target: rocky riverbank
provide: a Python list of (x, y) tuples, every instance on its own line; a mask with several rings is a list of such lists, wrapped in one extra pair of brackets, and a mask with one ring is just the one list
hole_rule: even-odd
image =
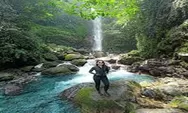
[(173, 77), (184, 78), (188, 78), (188, 56), (185, 54), (176, 54), (178, 55), (173, 57), (175, 58), (161, 58), (145, 59), (133, 54), (134, 55), (127, 53), (129, 54), (124, 54), (120, 56), (120, 60), (118, 62), (120, 63), (128, 66), (127, 70), (130, 72), (137, 73), (137, 72), (141, 73), (145, 73), (156, 77)]
[(102, 96), (99, 95), (94, 88), (94, 84), (90, 83), (82, 84), (77, 85), (66, 90), (61, 93), (60, 96), (63, 99), (68, 99), (73, 102), (80, 107), (82, 113), (94, 113), (98, 112), (103, 113), (144, 113), (184, 113), (188, 112), (188, 98), (186, 97), (188, 93), (187, 84), (187, 80), (175, 78), (176, 79), (170, 78), (162, 78), (157, 81), (153, 83), (140, 83), (140, 84), (133, 81), (116, 81), (111, 83), (111, 88), (110, 86), (109, 92), (111, 95), (110, 97)]
[(79, 66), (83, 66), (87, 61), (89, 53), (85, 50), (78, 50), (74, 49), (76, 50), (70, 50), (64, 51), (60, 53), (47, 53), (43, 55), (44, 60), (37, 65), (24, 66), (24, 67), (8, 69), (2, 70), (0, 73), (0, 90), (2, 90), (3, 94), (6, 95), (10, 95), (10, 96), (22, 94), (23, 91), (25, 86), (33, 81), (38, 81), (36, 80), (40, 77), (38, 75), (42, 74), (45, 77), (53, 77), (57, 76), (70, 75), (74, 74), (79, 71)]

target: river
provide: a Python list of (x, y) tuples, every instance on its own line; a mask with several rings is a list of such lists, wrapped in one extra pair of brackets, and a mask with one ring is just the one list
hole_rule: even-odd
[[(77, 74), (71, 75), (48, 78), (41, 76), (39, 77), (38, 81), (33, 82), (25, 86), (23, 95), (16, 96), (5, 96), (1, 94), (0, 95), (0, 113), (79, 113), (79, 108), (74, 107), (72, 103), (66, 100), (62, 100), (58, 97), (59, 93), (68, 88), (74, 85), (81, 83), (89, 82), (93, 82), (92, 77), (92, 75), (88, 73), (88, 70), (94, 65), (94, 61), (92, 60), (86, 64), (82, 67), (80, 67), (80, 71)], [(142, 82), (144, 81), (151, 82), (155, 80), (151, 76), (145, 75), (139, 75), (132, 73), (130, 73), (124, 70), (120, 69), (121, 70), (111, 72), (108, 74), (108, 78), (109, 78), (111, 82), (115, 80), (123, 80), (121, 79), (128, 80), (133, 80), (137, 82)]]

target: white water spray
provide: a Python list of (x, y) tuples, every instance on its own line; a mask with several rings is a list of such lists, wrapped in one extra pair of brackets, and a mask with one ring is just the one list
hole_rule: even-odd
[(102, 33), (102, 28), (101, 17), (99, 17), (94, 20), (93, 21), (93, 25), (94, 29), (93, 30), (94, 40), (93, 51), (102, 51), (102, 38), (103, 40)]

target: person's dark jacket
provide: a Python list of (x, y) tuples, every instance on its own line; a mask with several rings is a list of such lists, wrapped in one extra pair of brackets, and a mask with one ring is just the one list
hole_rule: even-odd
[[(98, 66), (94, 66), (96, 67), (92, 67), (89, 71), (89, 73), (94, 74), (96, 76), (106, 76), (107, 73), (109, 73), (109, 67), (105, 66), (102, 67), (102, 68)], [(96, 73), (92, 72), (95, 70)]]

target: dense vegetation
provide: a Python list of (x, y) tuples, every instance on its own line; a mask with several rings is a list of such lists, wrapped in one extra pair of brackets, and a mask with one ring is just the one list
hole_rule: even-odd
[(91, 40), (88, 39), (91, 37), (91, 26), (89, 21), (82, 19), (83, 18), (90, 20), (99, 16), (103, 16), (103, 37), (104, 35), (103, 45), (104, 51), (116, 53), (128, 52), (134, 49), (136, 49), (130, 53), (144, 58), (159, 57), (171, 57), (176, 53), (182, 52), (187, 54), (188, 50), (187, 30), (188, 28), (188, 2), (185, 0), (128, 0), (102, 0), (104, 1), (96, 0), (75, 0), (71, 1), (53, 0), (2, 0), (0, 3), (0, 16), (1, 20), (0, 33), (1, 31), (0, 40), (1, 38), (0, 47), (1, 49), (0, 54), (1, 62), (0, 60), (1, 67), (12, 65), (33, 64), (38, 63), (44, 53), (49, 49), (45, 49), (49, 44), (53, 44), (77, 48), (91, 48)]
[(135, 36), (134, 32), (129, 29), (132, 25), (132, 24), (127, 25), (127, 27), (122, 27), (121, 25), (117, 24), (117, 20), (113, 19), (103, 19), (103, 37), (104, 35), (103, 45), (104, 51), (107, 51), (111, 53), (123, 53), (128, 52), (134, 49), (136, 49), (136, 39), (133, 37)]
[[(96, 0), (88, 1), (86, 0), (82, 5), (81, 3), (81, 8), (75, 7), (72, 6), (70, 11), (79, 15), (85, 18), (92, 18), (97, 16), (101, 16), (117, 18), (117, 22), (106, 22), (111, 24), (108, 24), (106, 28), (107, 30), (105, 40), (107, 40), (104, 45), (111, 45), (105, 48), (107, 50), (119, 52), (117, 50), (126, 52), (127, 50), (131, 50), (135, 45), (135, 40), (137, 40), (137, 47), (138, 51), (134, 53), (136, 53), (143, 57), (147, 58), (165, 56), (170, 57), (176, 52), (187, 52), (187, 41), (186, 37), (187, 27), (187, 22), (185, 22), (188, 17), (188, 2), (185, 0), (143, 0), (116, 0), (102, 1)], [(95, 10), (87, 11), (83, 11), (83, 9), (88, 9), (92, 8)], [(72, 5), (78, 4), (79, 0), (75, 0)], [(122, 40), (121, 44), (118, 40)], [(111, 46), (114, 41), (114, 46)]]
[(2, 59), (0, 62), (0, 67), (11, 67), (27, 65), (31, 65), (39, 63), (42, 57), (45, 52), (49, 52), (48, 46), (53, 44), (69, 47), (80, 48), (84, 48), (89, 49), (91, 46), (88, 36), (90, 35), (89, 28), (89, 21), (83, 19), (79, 17), (69, 15), (63, 12), (62, 8), (60, 6), (60, 2), (51, 0), (45, 1), (47, 0), (9, 0), (7, 1), (1, 1), (0, 6), (1, 10), (0, 11), (1, 19), (0, 24), (1, 22), (0, 29), (0, 58)]

